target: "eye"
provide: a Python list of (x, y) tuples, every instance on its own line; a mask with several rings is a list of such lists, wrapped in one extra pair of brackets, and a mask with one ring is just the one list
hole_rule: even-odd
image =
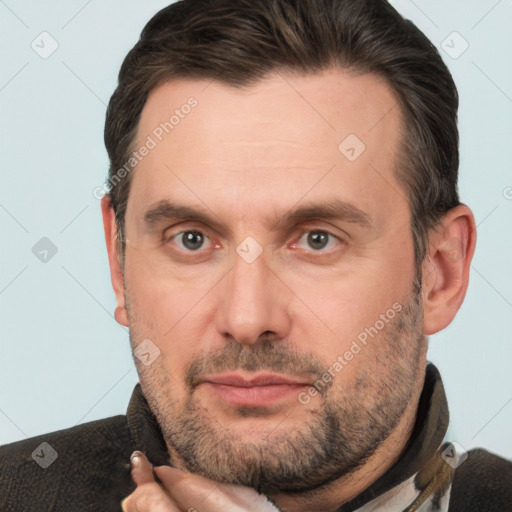
[[(298, 248), (303, 249), (312, 249), (315, 251), (320, 251), (325, 248), (329, 249), (332, 248), (333, 243), (340, 243), (339, 239), (330, 233), (325, 231), (319, 230), (312, 230), (304, 233), (294, 245)], [(309, 247), (304, 247), (303, 239)]]
[(179, 248), (189, 252), (196, 252), (204, 246), (206, 240), (210, 240), (208, 236), (203, 233), (199, 231), (193, 230), (189, 230), (187, 231), (181, 231), (170, 237), (169, 241), (174, 241)]

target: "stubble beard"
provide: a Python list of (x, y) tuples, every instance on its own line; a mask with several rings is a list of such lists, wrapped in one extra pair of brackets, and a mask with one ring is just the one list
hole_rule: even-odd
[[(421, 354), (425, 338), (422, 332), (422, 318), (421, 282), (416, 278), (412, 298), (380, 334), (380, 339), (373, 339), (369, 343), (382, 344), (380, 360), (359, 369), (357, 380), (336, 391), (334, 386), (328, 386), (320, 393), (321, 406), (308, 410), (310, 418), (292, 429), (273, 424), (259, 441), (247, 442), (237, 429), (224, 426), (201, 405), (195, 394), (195, 376), (229, 370), (287, 372), (293, 374), (308, 371), (321, 378), (327, 367), (312, 354), (299, 354), (267, 339), (248, 348), (232, 341), (221, 350), (199, 356), (186, 369), (186, 399), (179, 402), (171, 393), (170, 376), (160, 365), (144, 366), (136, 360), (142, 389), (161, 428), (165, 441), (180, 457), (189, 471), (220, 482), (247, 486), (267, 495), (283, 492), (301, 494), (317, 489), (352, 472), (363, 465), (391, 434), (404, 414), (416, 389), (415, 385), (422, 360)], [(142, 337), (137, 336), (137, 323), (133, 323), (134, 315), (129, 311), (132, 349)], [(249, 408), (236, 408), (240, 417), (264, 415), (266, 411)], [(368, 346), (362, 350), (373, 350)]]

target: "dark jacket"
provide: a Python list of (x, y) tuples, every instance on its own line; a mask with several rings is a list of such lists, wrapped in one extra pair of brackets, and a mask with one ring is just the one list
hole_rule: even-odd
[[(169, 464), (169, 458), (161, 432), (138, 384), (135, 388), (125, 416), (116, 416), (7, 445), (0, 448), (0, 512), (81, 512), (120, 511), (120, 501), (134, 490), (129, 471), (129, 457), (134, 450), (143, 451), (154, 465)], [(351, 512), (370, 509), (387, 511), (446, 510), (450, 512), (512, 512), (512, 462), (480, 449), (456, 456), (450, 445), (442, 445), (448, 423), (448, 410), (443, 386), (437, 369), (429, 363), (413, 434), (406, 448), (397, 463), (384, 475), (349, 503), (339, 508), (339, 512)], [(409, 496), (412, 489), (416, 497), (400, 503), (400, 495)], [(458, 457), (464, 461), (458, 465), (450, 462)]]

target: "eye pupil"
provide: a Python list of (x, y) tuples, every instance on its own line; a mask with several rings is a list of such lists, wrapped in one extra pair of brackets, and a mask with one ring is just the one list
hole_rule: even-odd
[(328, 234), (323, 232), (317, 231), (312, 231), (308, 236), (308, 242), (312, 248), (317, 249), (321, 249), (325, 247), (327, 245), (328, 241)]
[(183, 245), (189, 249), (193, 250), (201, 247), (204, 241), (204, 237), (201, 232), (192, 231), (188, 231), (183, 233), (182, 237)]

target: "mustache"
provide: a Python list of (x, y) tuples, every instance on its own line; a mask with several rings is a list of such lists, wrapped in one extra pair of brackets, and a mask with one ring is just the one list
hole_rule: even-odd
[(282, 342), (276, 343), (265, 341), (255, 344), (249, 347), (230, 340), (223, 348), (205, 352), (198, 356), (185, 369), (185, 382), (189, 391), (193, 390), (202, 375), (230, 371), (243, 370), (249, 372), (264, 371), (295, 375), (307, 374), (313, 377), (315, 381), (321, 378), (326, 370), (326, 365), (311, 353), (298, 353), (295, 349), (283, 346)]

